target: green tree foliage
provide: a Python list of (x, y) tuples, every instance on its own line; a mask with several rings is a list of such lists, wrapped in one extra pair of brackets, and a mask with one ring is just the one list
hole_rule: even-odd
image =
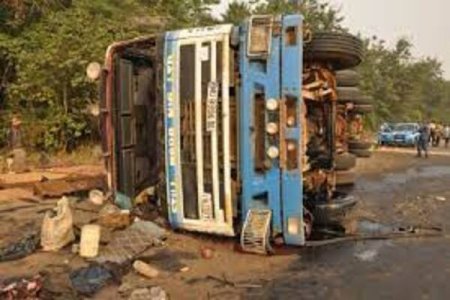
[(425, 121), (433, 119), (448, 122), (446, 118), (449, 114), (449, 83), (443, 79), (441, 63), (433, 58), (423, 58), (419, 59), (412, 56), (411, 51), (413, 46), (410, 41), (404, 38), (399, 39), (394, 47), (390, 48), (385, 46), (385, 42), (374, 37), (365, 41), (366, 48), (364, 60), (358, 71), (362, 74), (361, 88), (374, 99), (375, 113), (371, 115), (370, 122), (371, 127), (375, 128), (380, 122), (387, 121), (397, 122), (402, 121)]
[[(113, 42), (163, 30), (210, 23), (212, 19), (209, 15), (208, 5), (217, 2), (213, 0), (79, 0), (75, 1), (61, 0), (8, 0), (0, 5), (1, 30), (0, 35), (0, 99), (4, 103), (2, 112), (19, 113), (23, 117), (26, 140), (30, 146), (40, 149), (71, 149), (81, 142), (90, 138), (93, 128), (86, 110), (87, 105), (97, 100), (97, 86), (86, 78), (85, 71), (87, 64), (92, 61), (102, 61), (107, 46)], [(1, 118), (2, 128), (7, 128), (6, 121), (10, 115), (3, 113)]]
[(303, 0), (301, 4), (296, 4), (295, 2), (283, 0), (253, 0), (249, 1), (235, 1), (230, 3), (228, 8), (223, 17), (224, 21), (236, 24), (238, 24), (243, 21), (246, 17), (252, 14), (268, 14), (301, 13), (305, 19), (305, 23), (313, 30), (338, 30), (342, 29), (340, 24), (343, 19), (339, 11), (326, 2), (318, 0)]
[(230, 3), (226, 11), (222, 16), (222, 21), (225, 23), (231, 23), (237, 25), (239, 24), (248, 17), (252, 14), (252, 9), (250, 4), (246, 2), (234, 2)]

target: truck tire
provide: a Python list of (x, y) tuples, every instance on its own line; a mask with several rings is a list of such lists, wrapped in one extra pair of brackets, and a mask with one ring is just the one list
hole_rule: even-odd
[(336, 174), (336, 186), (353, 186), (356, 180), (356, 172), (353, 170), (349, 170), (345, 171), (337, 171)]
[(314, 217), (314, 225), (320, 225), (324, 226), (333, 225), (337, 225), (342, 224), (347, 215), (357, 203), (355, 198), (351, 196), (347, 196), (334, 199), (332, 201), (325, 203), (320, 203), (315, 205), (312, 213)]
[(361, 40), (354, 36), (347, 33), (325, 32), (316, 32), (313, 36), (311, 42), (307, 44), (304, 49), (304, 57), (306, 62), (313, 63), (321, 63), (330, 64), (334, 70), (340, 70), (353, 68), (357, 66), (361, 63), (363, 54), (363, 44)]
[(344, 170), (348, 170), (354, 168), (356, 165), (356, 156), (352, 154), (348, 153), (344, 153), (342, 154), (336, 155), (335, 160), (335, 170), (339, 171)]
[(359, 105), (355, 105), (353, 109), (350, 112), (354, 114), (369, 114), (373, 112), (373, 106), (369, 104), (357, 104)]
[(372, 156), (372, 152), (370, 150), (366, 149), (349, 149), (349, 152), (355, 155), (360, 158), (370, 158)]
[(352, 70), (343, 70), (336, 73), (336, 77), (337, 85), (343, 87), (354, 87), (358, 86), (360, 80), (360, 76), (359, 75), (356, 71)]
[(338, 103), (349, 103), (349, 102), (353, 103), (357, 105), (368, 105), (372, 103), (372, 98), (363, 94), (358, 87), (337, 87), (336, 91), (338, 99)]
[(349, 149), (354, 150), (368, 150), (372, 147), (372, 143), (370, 142), (358, 140), (350, 140), (349, 142), (348, 140), (348, 145)]

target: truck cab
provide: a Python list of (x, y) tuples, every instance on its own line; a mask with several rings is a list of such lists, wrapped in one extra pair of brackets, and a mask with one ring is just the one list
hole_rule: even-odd
[[(165, 209), (170, 225), (176, 229), (229, 236), (239, 236), (244, 250), (260, 253), (270, 251), (270, 240), (279, 238), (289, 245), (304, 245), (312, 225), (313, 216), (305, 206), (306, 200), (314, 198), (306, 195), (325, 189), (328, 196), (333, 185), (333, 155), (334, 151), (333, 92), (325, 76), (316, 76), (318, 67), (308, 64), (309, 75), (305, 76), (302, 15), (286, 15), (282, 16), (252, 16), (240, 26), (221, 25), (172, 31), (156, 36), (145, 37), (113, 44), (108, 48), (102, 80), (103, 92), (101, 103), (103, 142), (109, 185), (118, 204), (130, 206), (136, 196), (155, 186), (160, 203)], [(315, 126), (308, 126), (309, 114), (315, 115), (313, 105), (320, 108), (321, 114), (318, 132), (325, 147), (320, 153), (325, 153), (325, 165), (312, 166), (308, 149)]]

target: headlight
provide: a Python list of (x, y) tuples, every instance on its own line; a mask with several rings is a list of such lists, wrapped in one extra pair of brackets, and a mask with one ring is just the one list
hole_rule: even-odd
[(267, 156), (272, 159), (274, 159), (278, 157), (279, 155), (279, 151), (278, 147), (274, 146), (270, 146), (267, 150)]
[(274, 134), (278, 133), (278, 125), (276, 123), (272, 122), (271, 122), (267, 124), (266, 125), (266, 132), (271, 135), (276, 135)]
[(278, 109), (278, 101), (275, 99), (271, 98), (266, 101), (266, 109), (270, 111), (276, 111), (274, 110)]

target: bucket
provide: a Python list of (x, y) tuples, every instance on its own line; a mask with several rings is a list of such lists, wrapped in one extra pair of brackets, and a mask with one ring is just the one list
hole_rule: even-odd
[(81, 230), (80, 249), (79, 253), (81, 257), (90, 258), (96, 257), (98, 254), (100, 238), (101, 228), (99, 225), (92, 224), (88, 225), (84, 225)]

